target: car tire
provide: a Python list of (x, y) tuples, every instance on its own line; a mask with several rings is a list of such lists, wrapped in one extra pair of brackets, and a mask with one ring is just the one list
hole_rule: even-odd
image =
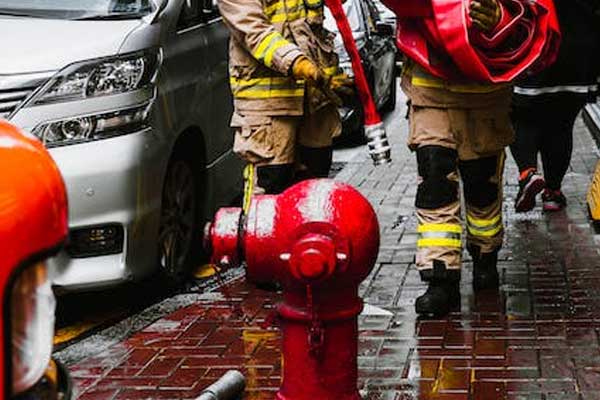
[(202, 256), (201, 242), (202, 226), (202, 202), (201, 189), (203, 185), (203, 163), (198, 162), (191, 153), (188, 146), (182, 145), (176, 150), (169, 163), (163, 185), (162, 201), (158, 243), (158, 252), (160, 272), (169, 286), (179, 287), (189, 278), (192, 266), (199, 262)]
[(396, 106), (397, 98), (397, 80), (395, 76), (395, 74), (391, 81), (389, 95), (388, 99), (386, 101), (382, 107), (382, 111), (386, 113), (388, 113), (394, 111)]

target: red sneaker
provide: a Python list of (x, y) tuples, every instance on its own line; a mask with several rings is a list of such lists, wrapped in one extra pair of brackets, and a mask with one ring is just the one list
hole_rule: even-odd
[(567, 203), (566, 197), (564, 195), (561, 190), (557, 190), (545, 189), (542, 195), (543, 210), (551, 212), (559, 211), (566, 207)]
[(526, 212), (531, 210), (535, 207), (537, 194), (541, 192), (545, 187), (545, 181), (543, 177), (533, 168), (523, 172), (527, 173), (523, 178), (519, 180), (519, 190), (515, 202), (515, 206), (516, 212)]

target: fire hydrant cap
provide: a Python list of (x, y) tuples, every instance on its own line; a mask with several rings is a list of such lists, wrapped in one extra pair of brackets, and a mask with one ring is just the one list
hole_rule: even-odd
[(292, 272), (298, 279), (307, 280), (316, 280), (333, 274), (336, 268), (335, 245), (328, 237), (317, 234), (310, 234), (296, 243), (292, 251), (290, 262)]

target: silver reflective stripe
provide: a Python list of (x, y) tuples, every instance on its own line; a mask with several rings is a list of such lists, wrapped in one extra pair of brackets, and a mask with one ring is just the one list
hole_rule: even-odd
[(515, 86), (514, 91), (517, 94), (523, 95), (534, 96), (544, 94), (549, 94), (562, 92), (566, 92), (584, 94), (591, 92), (598, 91), (598, 85), (562, 85), (560, 86), (556, 86), (537, 88), (527, 88)]
[(418, 234), (418, 239), (434, 239), (443, 238), (459, 240), (461, 239), (461, 234), (459, 233), (447, 232), (422, 232)]

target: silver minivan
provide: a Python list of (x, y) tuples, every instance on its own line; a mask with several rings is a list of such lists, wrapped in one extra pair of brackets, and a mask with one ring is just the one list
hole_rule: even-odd
[(232, 136), (229, 129), (232, 101), (228, 83), (227, 60), (228, 33), (219, 16), (213, 0), (0, 0), (0, 116), (35, 134), (46, 144), (63, 174), (68, 189), (71, 234), (67, 248), (52, 263), (54, 286), (63, 291), (98, 289), (149, 276), (161, 268), (168, 278), (178, 279), (198, 256), (203, 223), (218, 207), (228, 203), (241, 187), (242, 164), (232, 153)]

